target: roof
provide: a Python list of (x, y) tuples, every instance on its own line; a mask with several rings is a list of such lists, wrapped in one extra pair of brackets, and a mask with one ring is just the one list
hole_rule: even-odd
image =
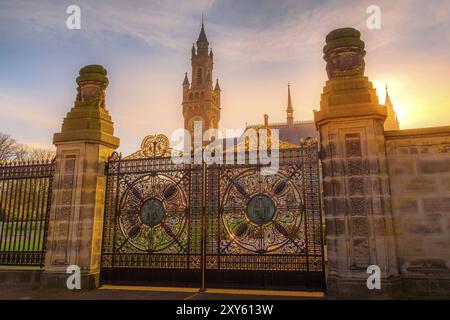
[(209, 43), (207, 39), (206, 34), (204, 29), (204, 25), (202, 22), (202, 25), (200, 33), (198, 38), (197, 43), (202, 42)]
[[(298, 121), (294, 122), (290, 127), (287, 123), (269, 123), (268, 126), (273, 129), (279, 129), (279, 140), (295, 144), (299, 144), (301, 138), (305, 139), (310, 137), (313, 138), (318, 138), (319, 134), (315, 126), (314, 121), (311, 120), (307, 121)], [(248, 128), (254, 128), (264, 126), (261, 124), (257, 125), (252, 125), (246, 127)]]

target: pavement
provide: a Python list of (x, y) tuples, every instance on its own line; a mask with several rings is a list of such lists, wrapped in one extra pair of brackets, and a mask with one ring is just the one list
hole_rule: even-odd
[(324, 299), (324, 292), (273, 291), (251, 290), (217, 289), (207, 289), (206, 292), (200, 292), (195, 288), (146, 287), (132, 286), (103, 286), (98, 289), (89, 291), (75, 290), (59, 290), (43, 289), (23, 287), (16, 287), (0, 286), (0, 300), (285, 300)]

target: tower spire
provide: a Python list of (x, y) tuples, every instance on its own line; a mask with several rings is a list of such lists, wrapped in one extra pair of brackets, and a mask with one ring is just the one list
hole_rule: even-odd
[(387, 117), (385, 121), (384, 126), (385, 130), (399, 130), (400, 128), (398, 119), (389, 95), (388, 88), (387, 84), (385, 87), (386, 93), (385, 104), (387, 113)]
[(187, 73), (186, 71), (183, 83), (183, 86), (187, 86), (185, 85), (189, 86), (190, 84), (188, 78)]
[(218, 79), (217, 77), (215, 86), (214, 90), (217, 91), (221, 91), (221, 90)]
[(290, 86), (290, 82), (288, 82), (288, 102), (286, 111), (287, 113), (287, 124), (289, 125), (293, 125), (294, 120), (293, 113), (293, 109), (291, 97)]
[(206, 34), (204, 27), (204, 17), (202, 13), (202, 20), (200, 33), (198, 39), (196, 43), (197, 45), (197, 53), (203, 55), (207, 55), (208, 53), (208, 49), (209, 43), (207, 39)]
[(184, 128), (190, 132), (192, 139), (193, 135), (193, 124), (197, 121), (202, 122), (202, 129), (203, 133), (210, 129), (217, 129), (220, 121), (220, 99), (221, 89), (217, 80), (215, 87), (213, 80), (213, 67), (214, 67), (212, 50), (210, 51), (209, 44), (205, 30), (205, 15), (202, 13), (201, 22), (201, 27), (197, 42), (193, 45), (192, 50), (191, 64), (192, 70), (192, 80), (189, 82), (186, 74), (183, 84), (183, 99), (182, 103), (183, 107)]
[(385, 88), (386, 92), (385, 104), (387, 107), (388, 103), (390, 105), (392, 105), (389, 95), (388, 89), (388, 85), (386, 84)]

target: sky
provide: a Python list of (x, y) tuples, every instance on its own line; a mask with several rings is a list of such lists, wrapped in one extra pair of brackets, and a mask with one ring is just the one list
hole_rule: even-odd
[[(386, 83), (402, 129), (450, 125), (450, 0), (376, 0), (364, 1), (336, 0), (221, 0), (178, 1), (126, 0), (66, 1), (0, 0), (0, 132), (9, 133), (20, 142), (38, 147), (52, 147), (52, 134), (60, 130), (63, 118), (73, 105), (76, 95), (75, 79), (81, 67), (88, 64), (101, 64), (107, 69), (110, 83), (106, 93), (106, 106), (114, 122), (115, 134), (122, 140), (119, 150), (126, 154), (137, 151), (144, 136), (159, 133), (168, 134), (183, 125), (181, 100), (184, 72), (190, 73), (190, 51), (200, 32), (201, 16), (204, 12), (206, 33), (214, 54), (214, 78), (219, 78), (222, 93), (221, 128), (235, 129), (262, 122), (264, 114), (268, 114), (271, 122), (284, 122), (287, 99), (287, 83), (290, 81), (295, 120), (312, 120), (314, 109), (319, 109), (320, 95), (327, 79), (322, 51), (326, 36), (331, 30), (342, 27), (353, 27), (359, 29), (366, 44), (366, 74), (376, 87), (380, 101), (384, 103)], [(74, 4), (81, 8), (81, 30), (70, 30), (66, 28), (67, 7)], [(368, 5), (378, 5), (381, 9), (381, 30), (369, 30), (366, 25)]]

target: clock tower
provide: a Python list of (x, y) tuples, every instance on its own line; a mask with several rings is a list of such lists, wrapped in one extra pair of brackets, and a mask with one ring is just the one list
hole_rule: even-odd
[(190, 83), (186, 72), (183, 84), (183, 100), (182, 104), (183, 108), (184, 128), (190, 132), (192, 140), (194, 137), (193, 132), (195, 120), (201, 122), (202, 126), (202, 133), (209, 129), (218, 129), (220, 117), (220, 94), (221, 90), (217, 78), (214, 87), (212, 78), (213, 64), (213, 52), (209, 48), (209, 43), (206, 36), (203, 20), (201, 30), (195, 47), (193, 43), (191, 57), (192, 72)]

